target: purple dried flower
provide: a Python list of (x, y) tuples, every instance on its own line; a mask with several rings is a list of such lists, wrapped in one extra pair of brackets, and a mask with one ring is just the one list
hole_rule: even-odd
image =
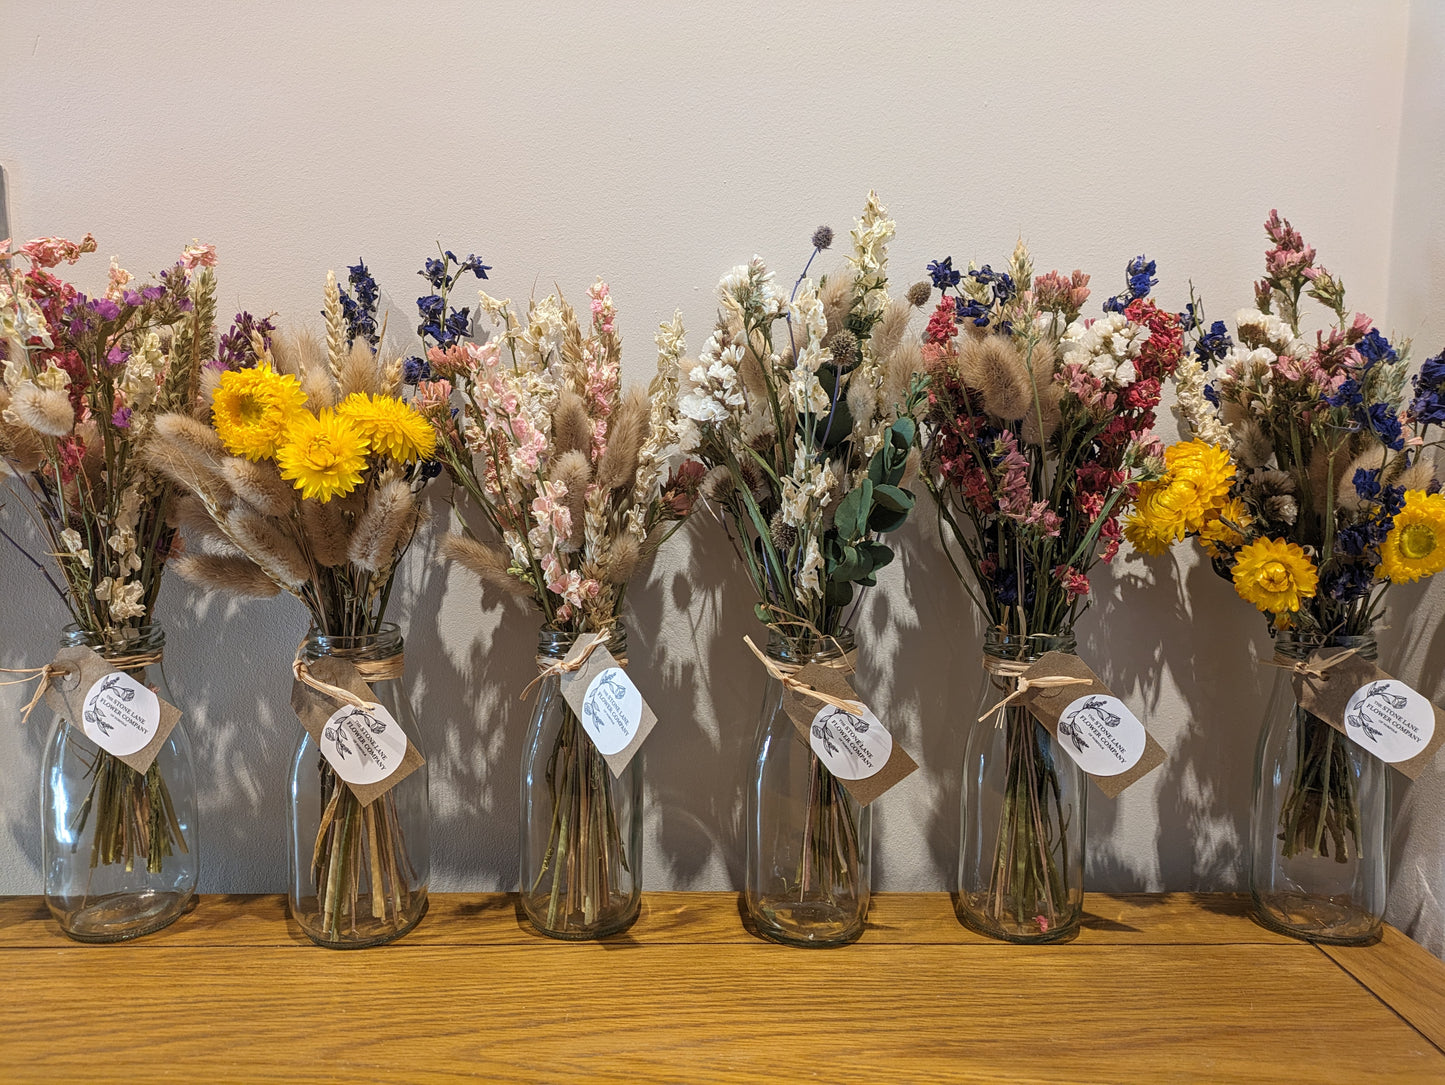
[(129, 428), (132, 412), (131, 408), (127, 407), (122, 407), (115, 410), (111, 420), (113, 425), (118, 428)]
[(112, 366), (124, 364), (130, 358), (130, 352), (124, 348), (119, 346), (114, 346), (109, 349), (106, 356), (106, 361)]

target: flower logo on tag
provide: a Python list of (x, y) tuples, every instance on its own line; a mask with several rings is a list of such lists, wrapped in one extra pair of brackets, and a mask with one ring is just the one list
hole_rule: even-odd
[(1127, 771), (1139, 762), (1146, 748), (1146, 733), (1142, 724), (1118, 698), (1104, 695), (1089, 695), (1071, 702), (1059, 717), (1057, 728), (1060, 747), (1088, 773), (1097, 776), (1115, 776)]
[(84, 698), (81, 715), (83, 732), (100, 747), (115, 756), (124, 757), (142, 750), (149, 744), (159, 725), (161, 704), (156, 694), (126, 674), (116, 672), (104, 676), (92, 685)]
[(581, 719), (584, 729), (601, 754), (609, 756), (626, 748), (640, 725), (643, 705), (641, 694), (620, 667), (608, 667), (592, 679), (583, 698)]
[(891, 736), (873, 713), (864, 705), (860, 714), (831, 705), (826, 706), (815, 715), (810, 730), (810, 747), (833, 775), (846, 780), (866, 779), (880, 771), (891, 757), (893, 744)]
[(401, 764), (407, 749), (407, 740), (399, 725), (382, 705), (370, 705), (364, 708), (346, 706), (332, 715), (323, 729), (320, 745), (322, 754), (337, 774), (348, 784), (367, 785), (386, 780)]
[(1364, 748), (1389, 764), (1409, 760), (1425, 750), (1434, 734), (1435, 721), (1433, 708), (1420, 694), (1398, 680), (1389, 679), (1363, 685), (1351, 697), (1344, 710), (1347, 733)]

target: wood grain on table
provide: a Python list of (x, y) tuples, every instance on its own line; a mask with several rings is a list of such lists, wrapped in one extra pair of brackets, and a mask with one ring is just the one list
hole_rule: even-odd
[(651, 893), (633, 930), (599, 943), (560, 943), (534, 934), (506, 894), (437, 895), (420, 927), (392, 946), (348, 953), (316, 949), (286, 920), (283, 897), (208, 897), (167, 931), (120, 946), (84, 946), (66, 941), (36, 898), (0, 899), (0, 969), (6, 997), (0, 1016), (0, 1081), (665, 1081), (1314, 1082), (1445, 1081), (1445, 966), (1392, 928), (1375, 947), (1326, 950), (1267, 931), (1250, 920), (1245, 899), (1224, 895), (1088, 896), (1085, 929), (1069, 944), (1028, 948), (989, 941), (960, 927), (947, 894), (879, 894), (860, 943), (830, 951), (790, 949), (761, 941), (743, 929), (736, 893)]

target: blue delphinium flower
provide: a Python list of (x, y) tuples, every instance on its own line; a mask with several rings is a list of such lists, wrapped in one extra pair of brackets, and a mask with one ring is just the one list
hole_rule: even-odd
[(1196, 311), (1196, 304), (1191, 302), (1186, 305), (1185, 311), (1178, 314), (1181, 332), (1186, 333), (1193, 331), (1199, 324), (1199, 317)]
[(943, 290), (957, 286), (961, 278), (961, 272), (952, 268), (951, 256), (945, 258), (941, 261), (933, 261), (928, 264), (926, 269), (931, 278), (934, 287)]
[(1359, 384), (1353, 377), (1345, 379), (1337, 390), (1333, 393), (1323, 397), (1323, 402), (1332, 407), (1360, 408), (1365, 400)]
[(347, 329), (348, 346), (358, 338), (363, 338), (375, 352), (379, 344), (379, 336), (376, 315), (379, 293), (376, 281), (370, 274), (363, 261), (359, 259), (357, 264), (348, 267), (348, 280), (355, 292), (355, 298), (344, 288), (340, 290), (340, 302)]
[(442, 258), (427, 259), (419, 274), (432, 285), (434, 293), (417, 299), (418, 309), (422, 319), (417, 331), (424, 341), (430, 339), (438, 346), (444, 348), (472, 335), (470, 308), (448, 309), (446, 302), (451, 289), (465, 273), (472, 273), (479, 279), (486, 279), (490, 267), (474, 254), (469, 254), (465, 260), (458, 261), (453, 251), (444, 251)]
[(1126, 267), (1127, 288), (1124, 292), (1105, 301), (1103, 305), (1104, 311), (1122, 313), (1132, 301), (1145, 297), (1158, 282), (1156, 275), (1156, 263), (1142, 254), (1130, 261)]
[(1201, 335), (1194, 348), (1194, 356), (1207, 368), (1211, 362), (1222, 361), (1234, 345), (1224, 321), (1216, 321), (1211, 324), (1209, 331)]
[(1355, 348), (1366, 361), (1365, 370), (1380, 362), (1393, 363), (1399, 360), (1398, 353), (1386, 338), (1380, 334), (1377, 329), (1372, 328), (1368, 334), (1356, 344)]
[(1389, 449), (1400, 452), (1404, 446), (1404, 438), (1399, 417), (1389, 405), (1384, 403), (1371, 404), (1368, 411), (1369, 427)]
[(989, 321), (989, 307), (978, 301), (959, 295), (954, 298), (957, 317), (957, 321), (970, 320), (978, 327), (986, 327)]
[(1445, 426), (1445, 350), (1438, 355), (1426, 359), (1414, 380), (1415, 396), (1410, 409), (1414, 418), (1424, 425), (1432, 424)]
[(410, 386), (415, 386), (421, 381), (431, 378), (431, 368), (429, 363), (424, 357), (412, 356), (403, 361), (403, 383)]
[(1339, 602), (1348, 602), (1368, 595), (1374, 583), (1374, 575), (1371, 562), (1335, 562), (1320, 573), (1320, 588), (1325, 595)]
[(988, 264), (983, 267), (969, 272), (969, 276), (977, 282), (989, 287), (993, 298), (997, 304), (1004, 304), (1014, 296), (1015, 288), (1011, 275), (1005, 272), (994, 272)]
[(1371, 501), (1380, 495), (1381, 490), (1379, 469), (1357, 468), (1352, 478), (1352, 484), (1358, 496)]

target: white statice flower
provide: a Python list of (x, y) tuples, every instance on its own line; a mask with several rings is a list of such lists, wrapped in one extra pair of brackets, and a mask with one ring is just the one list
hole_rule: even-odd
[(822, 579), (823, 559), (816, 538), (810, 535), (804, 550), (802, 565), (799, 572), (797, 586), (799, 593), (805, 597), (821, 597), (823, 593)]
[(678, 405), (682, 417), (704, 425), (721, 425), (746, 406), (746, 397), (738, 369), (743, 360), (743, 350), (736, 346), (728, 346), (710, 358), (707, 353), (687, 373), (688, 388), (679, 398)]
[(1235, 318), (1239, 339), (1249, 347), (1269, 347), (1277, 354), (1299, 356), (1297, 352), (1302, 342), (1294, 334), (1290, 325), (1272, 313), (1263, 313), (1256, 309), (1240, 309)]
[(78, 532), (72, 528), (65, 528), (59, 535), (59, 540), (64, 548), (64, 552), (78, 560), (83, 567), (88, 570), (92, 568), (93, 560), (90, 550), (83, 545), (84, 541)]
[(1093, 376), (1108, 385), (1124, 387), (1132, 383), (1137, 375), (1134, 363), (1149, 335), (1147, 327), (1129, 321), (1122, 313), (1109, 313), (1087, 325), (1080, 319), (1070, 324), (1060, 342), (1063, 364), (1080, 364)]

